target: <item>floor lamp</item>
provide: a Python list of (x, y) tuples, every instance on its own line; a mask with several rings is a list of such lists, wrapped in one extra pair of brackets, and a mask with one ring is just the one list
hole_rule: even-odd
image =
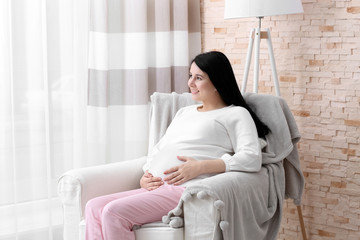
[(276, 95), (280, 97), (279, 83), (277, 73), (271, 38), (270, 31), (268, 28), (261, 32), (261, 21), (264, 16), (269, 16), (300, 13), (304, 11), (300, 0), (225, 0), (225, 6), (224, 19), (257, 17), (259, 23), (258, 28), (253, 28), (250, 33), (249, 42), (241, 90), (242, 94), (246, 91), (246, 87), (253, 49), (255, 49), (254, 56), (254, 75), (253, 92), (258, 93), (259, 71), (260, 41), (262, 39), (267, 39), (268, 50), (271, 66)]

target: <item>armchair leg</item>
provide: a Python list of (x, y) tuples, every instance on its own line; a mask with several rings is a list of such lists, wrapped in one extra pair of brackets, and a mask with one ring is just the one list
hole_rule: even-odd
[(305, 228), (304, 222), (303, 218), (301, 205), (300, 205), (298, 206), (297, 207), (297, 208), (299, 219), (301, 229), (302, 233), (303, 240), (307, 240), (307, 238)]

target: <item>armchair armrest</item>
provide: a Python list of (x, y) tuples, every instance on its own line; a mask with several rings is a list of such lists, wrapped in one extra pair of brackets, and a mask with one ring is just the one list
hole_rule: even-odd
[(83, 217), (85, 206), (88, 200), (98, 196), (134, 189), (140, 187), (139, 181), (143, 173), (142, 168), (146, 161), (146, 157), (140, 157), (142, 158), (115, 163), (71, 170), (65, 173), (59, 178), (58, 185), (58, 193), (62, 202), (64, 215), (64, 239), (77, 239), (79, 232), (78, 226)]
[[(259, 172), (252, 173), (240, 172), (228, 172), (204, 179), (193, 184), (189, 184), (183, 194), (180, 202), (178, 208), (183, 204), (185, 228), (185, 239), (213, 239), (211, 236), (222, 233), (224, 239), (248, 239), (250, 235), (254, 239), (276, 239), (277, 234), (281, 223), (282, 205), (285, 187), (283, 166), (281, 162), (263, 166)], [(198, 231), (193, 226), (200, 227), (196, 224), (200, 222), (207, 230), (208, 238), (202, 238), (198, 237)], [(169, 216), (175, 215), (182, 212), (177, 209), (171, 211)], [(203, 214), (209, 212), (213, 215), (210, 216)]]

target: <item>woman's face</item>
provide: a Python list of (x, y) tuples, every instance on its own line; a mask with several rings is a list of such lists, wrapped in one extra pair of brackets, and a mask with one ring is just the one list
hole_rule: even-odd
[(215, 88), (208, 75), (204, 72), (193, 62), (191, 65), (188, 83), (192, 96), (192, 97), (195, 101), (199, 101), (204, 103), (209, 101), (213, 101), (215, 96), (216, 99), (218, 97), (218, 93)]

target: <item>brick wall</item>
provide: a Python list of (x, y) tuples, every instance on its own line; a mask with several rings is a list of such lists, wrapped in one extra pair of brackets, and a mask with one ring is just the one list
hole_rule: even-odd
[[(360, 96), (360, 1), (342, 0), (303, 0), (304, 13), (300, 14), (271, 17), (265, 17), (262, 22), (264, 29), (270, 27), (282, 97), (286, 99), (297, 121), (302, 137), (298, 146), (306, 182), (303, 198), (303, 211), (308, 239), (360, 239)], [(236, 76), (241, 84), (250, 29), (257, 26), (257, 19), (223, 20), (224, 0), (201, 0), (202, 38), (203, 51), (216, 50), (224, 52), (231, 60)], [(302, 239), (296, 209), (291, 201), (285, 201), (285, 206), (279, 239)], [(259, 93), (274, 93), (266, 42), (261, 42)], [(252, 70), (249, 76), (248, 92), (252, 90)]]

